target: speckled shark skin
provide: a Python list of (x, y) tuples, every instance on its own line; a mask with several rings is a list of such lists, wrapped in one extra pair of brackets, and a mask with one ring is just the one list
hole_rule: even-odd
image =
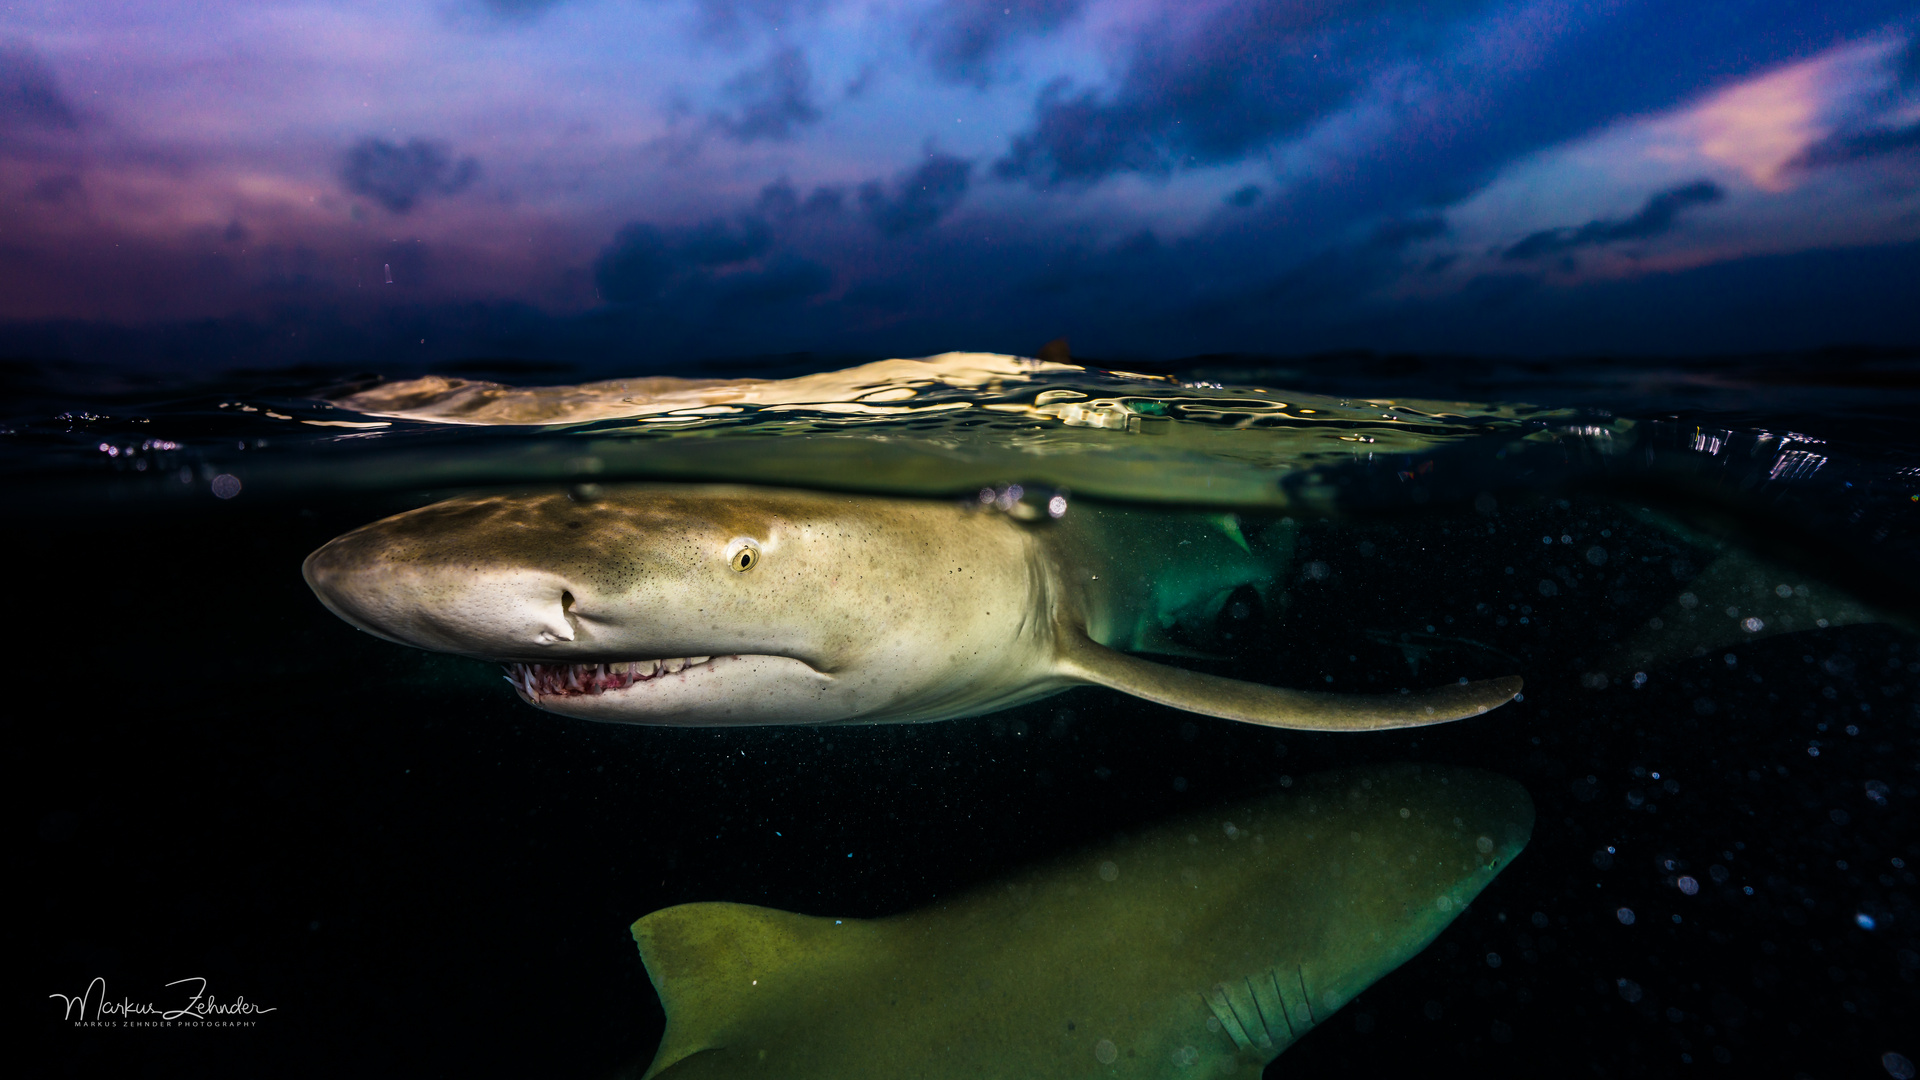
[(1388, 765), (1310, 776), (1286, 792), (1244, 800), (1126, 837), (908, 914), (877, 920), (818, 918), (738, 904), (702, 903), (663, 909), (634, 923), (633, 934), (666, 1011), (667, 1028), (647, 1078), (663, 1080), (885, 1080), (1258, 1077), (1263, 1067), (1367, 987), (1424, 949), (1525, 846), (1535, 814), (1521, 786), (1491, 773), (1442, 766)]
[(541, 709), (594, 720), (697, 725), (931, 721), (993, 712), (1082, 684), (1104, 685), (1188, 711), (1280, 727), (1349, 730), (1410, 726), (1475, 716), (1509, 700), (1522, 685), (1514, 677), (1378, 697), (1303, 692), (1200, 674), (1120, 651), (1176, 652), (1168, 636), (1185, 620), (1208, 617), (1235, 587), (1268, 585), (1275, 573), (1219, 515), (1137, 515), (1076, 505), (1059, 517), (1003, 513), (968, 503), (728, 486), (608, 485), (587, 499), (559, 490), (459, 497), (376, 522), (326, 544), (305, 561), (305, 578), (326, 606), (355, 626), (404, 645), (503, 662), (519, 695)]

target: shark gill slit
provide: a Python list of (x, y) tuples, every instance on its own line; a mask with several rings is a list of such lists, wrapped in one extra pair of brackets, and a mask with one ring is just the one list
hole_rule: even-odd
[(1219, 983), (1204, 994), (1204, 999), (1237, 1049), (1247, 1050), (1252, 1048), (1252, 1043), (1241, 1025), (1227, 993), (1226, 983)]
[[(1266, 973), (1267, 985), (1270, 987), (1275, 1008), (1287, 1029), (1287, 1039), (1290, 1041), (1298, 1037), (1287, 1008), (1284, 996), (1280, 991), (1276, 970), (1269, 969)], [(1279, 1033), (1269, 1022), (1269, 1026), (1277, 1040)], [(1263, 1005), (1263, 1015), (1266, 1010)]]
[(1260, 996), (1254, 984), (1254, 976), (1249, 976), (1244, 980), (1253, 1005), (1254, 1017), (1260, 1025), (1253, 1043), (1262, 1049), (1272, 1049), (1274, 1044), (1272, 1026), (1266, 1015), (1266, 1011), (1260, 1002)]
[[(1220, 982), (1200, 996), (1238, 1050), (1270, 1050), (1288, 1045), (1307, 1029), (1317, 1025), (1305, 986), (1303, 969), (1296, 968), (1296, 981), (1300, 988), (1301, 1004), (1306, 1013), (1297, 1027), (1292, 1016), (1295, 1011), (1281, 990), (1276, 969), (1270, 969), (1242, 979), (1250, 1005), (1243, 1011), (1234, 999), (1234, 988)], [(1270, 1009), (1261, 1000), (1262, 985), (1271, 989), (1274, 1008)], [(1273, 1024), (1269, 1012), (1277, 1012), (1285, 1027)]]

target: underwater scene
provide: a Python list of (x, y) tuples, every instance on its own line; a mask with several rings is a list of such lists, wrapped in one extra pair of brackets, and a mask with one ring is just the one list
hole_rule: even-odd
[(1917, 1080), (1920, 1054), (1920, 0), (133, 0), (27, 3), (0, 5), (0, 546), (5, 562), (16, 973), (30, 1021), (20, 1075), (55, 1078), (564, 1078), (568, 1080), (1178, 1080), (1408, 1076)]
[[(20, 713), (33, 973), (56, 993), (49, 1074), (240, 1075), (422, 1074), (714, 1077), (1373, 1075), (1385, 1070), (1674, 1076), (1695, 1069), (1792, 1076), (1905, 1075), (1920, 960), (1913, 863), (1920, 858), (1920, 659), (1913, 361), (1885, 356), (1724, 364), (1714, 377), (1642, 364), (1577, 381), (1520, 365), (1366, 360), (1123, 371), (1074, 362), (1058, 344), (1043, 358), (959, 353), (790, 375), (518, 385), (476, 376), (230, 381), (169, 394), (133, 384), (83, 390), (20, 378), (8, 432), (19, 606), (51, 631), (15, 638), (32, 675)], [(1529, 400), (1456, 400), (1483, 378), (1526, 389)]]

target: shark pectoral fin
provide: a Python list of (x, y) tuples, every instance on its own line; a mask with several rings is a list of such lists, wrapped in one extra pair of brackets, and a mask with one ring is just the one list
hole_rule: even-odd
[(799, 983), (864, 937), (862, 921), (818, 918), (748, 905), (728, 903), (690, 903), (656, 911), (635, 922), (631, 929), (645, 967), (666, 1013), (666, 1030), (646, 1078), (652, 1078), (701, 1053), (726, 1046), (730, 1039), (748, 1031), (760, 1013), (793, 999)]
[(1145, 660), (1098, 645), (1077, 628), (1061, 628), (1056, 671), (1063, 676), (1106, 687), (1150, 701), (1199, 714), (1287, 729), (1345, 731), (1375, 730), (1419, 726), (1472, 717), (1502, 705), (1521, 691), (1524, 682), (1517, 676), (1448, 685), (1425, 691), (1390, 695), (1353, 695), (1292, 690), (1200, 673)]

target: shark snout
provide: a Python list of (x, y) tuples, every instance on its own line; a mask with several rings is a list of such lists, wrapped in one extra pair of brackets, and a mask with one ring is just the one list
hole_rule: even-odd
[(464, 560), (407, 558), (405, 552), (371, 549), (349, 534), (315, 551), (303, 564), (303, 576), (323, 604), (352, 625), (380, 637), (411, 646), (490, 659), (539, 660), (552, 648), (581, 640), (581, 625), (571, 611), (575, 591), (563, 577), (548, 571), (514, 566), (493, 566)]

